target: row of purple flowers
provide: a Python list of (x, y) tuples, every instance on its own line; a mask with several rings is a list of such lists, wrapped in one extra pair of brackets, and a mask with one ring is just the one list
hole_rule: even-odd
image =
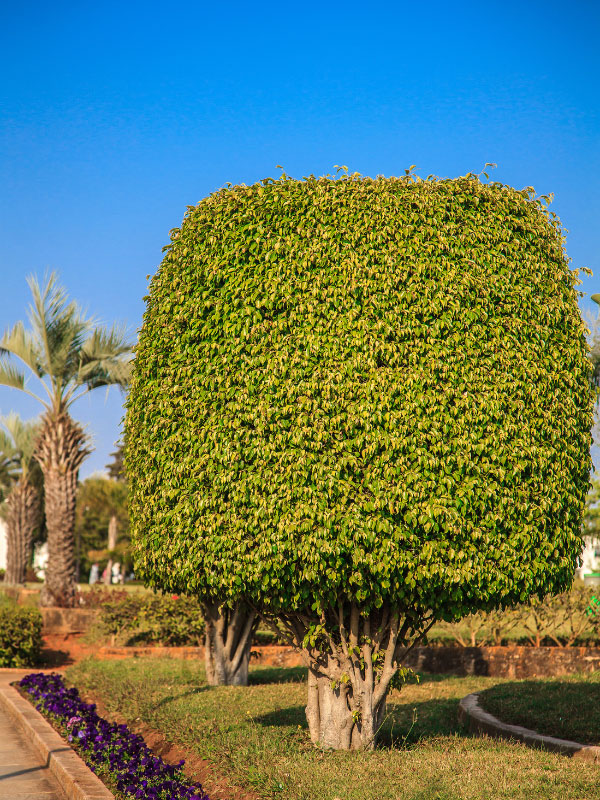
[(33, 673), (24, 677), (17, 685), (29, 695), (40, 712), (55, 724), (60, 731), (73, 745), (90, 768), (101, 776), (110, 776), (111, 789), (115, 789), (124, 798), (135, 798), (141, 800), (210, 800), (201, 786), (187, 781), (182, 770), (184, 760), (177, 765), (169, 765), (151, 752), (141, 736), (132, 733), (127, 726), (110, 723), (97, 714), (95, 705), (83, 702), (76, 688), (67, 688), (59, 674)]

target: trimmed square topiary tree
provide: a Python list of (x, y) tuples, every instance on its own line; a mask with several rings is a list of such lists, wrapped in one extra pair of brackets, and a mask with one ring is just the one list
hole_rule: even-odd
[(582, 545), (581, 522), (589, 482), (592, 413), (595, 397), (584, 327), (577, 305), (577, 270), (569, 270), (559, 221), (529, 187), (521, 191), (468, 174), (457, 179), (417, 178), (410, 169), (402, 178), (323, 177), (267, 179), (252, 186), (228, 186), (188, 209), (181, 228), (173, 230), (160, 268), (151, 281), (127, 406), (125, 459), (130, 482), (136, 569), (151, 586), (194, 595), (229, 614), (255, 613), (275, 625), (304, 652), (309, 671), (307, 717), (313, 741), (332, 748), (373, 748), (391, 683), (399, 678), (403, 656), (436, 619), (455, 620), (478, 609), (490, 610), (567, 589)]

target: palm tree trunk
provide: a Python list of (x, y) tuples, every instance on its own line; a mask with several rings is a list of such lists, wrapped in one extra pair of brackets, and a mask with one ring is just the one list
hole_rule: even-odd
[(83, 430), (64, 410), (57, 412), (49, 412), (43, 416), (41, 430), (34, 455), (41, 467), (44, 477), (44, 491), (46, 522), (48, 537), (48, 559), (45, 575), (45, 582), (40, 599), (41, 606), (52, 606), (73, 607), (76, 601), (75, 564), (75, 511), (77, 478), (80, 465), (90, 451), (86, 449), (87, 437)]
[(16, 483), (7, 499), (7, 564), (5, 578), (5, 582), (11, 584), (21, 584), (25, 582), (26, 572), (30, 556), (34, 530), (39, 521), (40, 507), (40, 501), (39, 496), (35, 488), (25, 480), (21, 479)]

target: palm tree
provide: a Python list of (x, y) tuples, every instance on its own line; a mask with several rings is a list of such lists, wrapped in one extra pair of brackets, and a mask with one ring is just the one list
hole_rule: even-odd
[(39, 493), (31, 479), (36, 466), (32, 457), (39, 428), (39, 422), (23, 422), (17, 414), (11, 414), (0, 419), (4, 430), (0, 429), (0, 460), (5, 468), (0, 470), (9, 480), (4, 482), (6, 489), (6, 503), (3, 507), (2, 513), (7, 525), (7, 563), (4, 583), (21, 584), (25, 582), (26, 572), (31, 552), (34, 531), (39, 523), (41, 506)]
[[(87, 447), (89, 440), (83, 429), (70, 415), (70, 407), (88, 391), (103, 386), (117, 385), (124, 389), (129, 379), (131, 346), (123, 329), (116, 326), (108, 329), (87, 318), (75, 301), (69, 302), (64, 288), (57, 284), (57, 274), (52, 272), (42, 288), (34, 276), (27, 278), (33, 300), (29, 310), (29, 331), (20, 321), (0, 339), (0, 385), (18, 389), (36, 398), (44, 409), (34, 455), (43, 472), (45, 509), (48, 538), (48, 560), (43, 591), (40, 600), (42, 605), (73, 606), (76, 599), (74, 532), (77, 477), (80, 465), (90, 451)], [(37, 379), (43, 388), (42, 396), (30, 389), (26, 374)]]

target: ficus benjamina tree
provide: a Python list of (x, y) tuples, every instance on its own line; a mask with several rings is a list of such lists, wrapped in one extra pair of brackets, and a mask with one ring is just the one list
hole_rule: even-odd
[(472, 173), (455, 179), (419, 178), (409, 169), (402, 178), (364, 177), (341, 170), (335, 176), (267, 179), (250, 186), (229, 184), (187, 210), (181, 227), (172, 231), (161, 266), (151, 280), (127, 406), (125, 461), (131, 484), (131, 514), (137, 569), (153, 587), (190, 593), (223, 608), (249, 609), (275, 626), (304, 653), (309, 674), (306, 712), (312, 741), (329, 748), (372, 748), (383, 720), (389, 686), (402, 675), (403, 657), (435, 620), (452, 621), (477, 610), (487, 611), (562, 591), (570, 585), (582, 542), (582, 514), (589, 483), (592, 412), (595, 398), (584, 325), (577, 306), (577, 270), (569, 269), (560, 222), (531, 186), (520, 191)]

